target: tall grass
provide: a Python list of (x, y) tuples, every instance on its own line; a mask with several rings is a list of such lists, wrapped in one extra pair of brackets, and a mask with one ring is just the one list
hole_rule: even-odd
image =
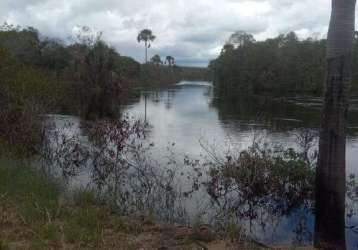
[(0, 193), (8, 195), (19, 199), (24, 198), (30, 196), (36, 200), (44, 202), (54, 201), (57, 200), (61, 190), (61, 186), (60, 182), (54, 179), (49, 179), (49, 177), (42, 174), (29, 163), (25, 161), (4, 160), (0, 160)]
[(32, 167), (28, 163), (10, 160), (0, 160), (0, 195), (5, 198), (10, 197), (12, 201), (16, 202), (19, 206), (20, 211), (23, 215), (25, 220), (30, 223), (34, 221), (43, 220), (48, 220), (48, 217), (55, 213), (58, 206), (58, 200), (61, 189), (61, 184), (54, 179), (50, 179), (41, 174), (41, 172)]

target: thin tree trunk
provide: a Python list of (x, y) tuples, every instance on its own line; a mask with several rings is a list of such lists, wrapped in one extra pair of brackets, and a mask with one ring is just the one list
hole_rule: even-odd
[(346, 174), (345, 170), (346, 136), (349, 90), (352, 78), (351, 67), (351, 58), (354, 34), (355, 10), (356, 0), (332, 0), (332, 11), (327, 43), (327, 64), (325, 97), (321, 120), (319, 151), (316, 180), (316, 212), (315, 235), (314, 239), (316, 247), (327, 249), (346, 249), (345, 232), (345, 196)]
[(147, 41), (145, 41), (145, 63), (147, 63), (148, 62), (147, 57), (147, 49), (148, 51)]

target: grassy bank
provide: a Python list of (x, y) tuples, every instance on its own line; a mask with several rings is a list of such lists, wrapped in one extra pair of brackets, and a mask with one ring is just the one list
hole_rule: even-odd
[[(192, 227), (158, 224), (153, 216), (122, 216), (114, 212), (109, 206), (98, 200), (93, 192), (86, 190), (76, 191), (70, 196), (63, 196), (63, 187), (59, 181), (47, 178), (37, 171), (24, 163), (9, 161), (0, 161), (0, 249), (143, 249), (239, 249), (263, 249), (257, 243), (253, 243), (246, 240), (239, 240), (234, 237), (227, 237), (211, 230), (209, 226), (199, 224)], [(232, 229), (232, 234), (238, 233)]]

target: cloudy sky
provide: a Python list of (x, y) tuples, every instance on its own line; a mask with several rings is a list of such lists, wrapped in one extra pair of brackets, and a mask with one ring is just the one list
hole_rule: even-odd
[(241, 30), (254, 34), (256, 39), (260, 40), (290, 31), (296, 31), (300, 37), (315, 36), (325, 36), (330, 12), (330, 0), (0, 0), (0, 23), (6, 22), (18, 25), (35, 27), (44, 35), (65, 40), (72, 35), (75, 27), (85, 25), (93, 28), (102, 31), (104, 40), (114, 47), (123, 55), (131, 56), (138, 60), (143, 62), (144, 52), (143, 45), (136, 42), (136, 38), (139, 31), (144, 28), (152, 29), (157, 38), (152, 46), (151, 55), (157, 53), (163, 56), (170, 55), (175, 56), (179, 65), (205, 65), (218, 54), (223, 44), (234, 31)]

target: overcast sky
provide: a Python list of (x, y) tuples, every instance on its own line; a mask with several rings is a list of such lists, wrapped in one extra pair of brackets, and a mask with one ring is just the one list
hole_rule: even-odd
[(0, 23), (6, 22), (18, 25), (35, 27), (44, 35), (57, 38), (66, 39), (72, 35), (75, 25), (85, 25), (104, 32), (103, 39), (114, 47), (123, 55), (131, 56), (139, 61), (143, 61), (144, 55), (144, 47), (136, 41), (137, 33), (144, 28), (151, 28), (157, 37), (150, 51), (151, 55), (158, 53), (162, 56), (171, 55), (175, 57), (179, 65), (207, 65), (208, 61), (216, 57), (224, 43), (233, 31), (242, 30), (254, 34), (256, 39), (260, 40), (290, 31), (296, 31), (300, 37), (306, 37), (310, 35), (325, 36), (330, 13), (330, 0), (0, 0)]

